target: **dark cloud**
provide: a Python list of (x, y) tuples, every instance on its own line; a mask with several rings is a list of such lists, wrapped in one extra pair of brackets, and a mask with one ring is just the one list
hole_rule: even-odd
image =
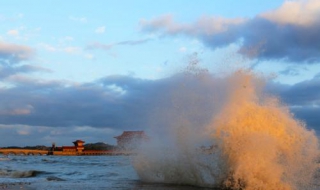
[(281, 96), (282, 100), (292, 106), (301, 106), (301, 107), (305, 106), (309, 106), (316, 105), (320, 106), (320, 79), (318, 78), (312, 78), (314, 79), (304, 81), (290, 86), (288, 84), (287, 88), (282, 88), (278, 94)]
[[(124, 76), (110, 76), (100, 80), (95, 83), (91, 83), (74, 86), (66, 86), (62, 83), (44, 83), (32, 81), (22, 83), (13, 88), (0, 90), (0, 98), (5, 101), (1, 104), (0, 123), (5, 124), (20, 124), (36, 126), (67, 127), (65, 126), (90, 126), (100, 128), (105, 128), (126, 129), (147, 128), (150, 122), (150, 118), (156, 119), (159, 123), (168, 125), (170, 121), (178, 112), (185, 113), (190, 112), (194, 113), (193, 117), (202, 116), (197, 119), (209, 117), (209, 113), (201, 115), (194, 110), (206, 108), (210, 105), (206, 102), (202, 102), (200, 107), (199, 100), (192, 100), (191, 97), (202, 96), (206, 97), (213, 93), (204, 93), (207, 95), (201, 95), (202, 92), (210, 91), (211, 88), (205, 88), (206, 84), (201, 84), (200, 81), (186, 80), (186, 77), (177, 76), (170, 78), (153, 81), (154, 80), (145, 80)], [(189, 100), (189, 105), (183, 104)], [(191, 85), (193, 88), (186, 87)]]
[[(37, 130), (39, 125), (46, 127), (44, 134), (50, 139), (65, 138), (66, 143), (73, 133), (75, 137), (85, 137), (89, 134), (97, 135), (102, 129), (118, 131), (127, 130), (147, 130), (151, 129), (165, 130), (172, 126), (188, 124), (194, 126), (206, 126), (211, 120), (213, 116), (221, 110), (225, 103), (225, 98), (228, 93), (228, 83), (226, 79), (215, 77), (201, 69), (189, 68), (188, 72), (179, 73), (171, 77), (155, 80), (149, 80), (120, 75), (108, 76), (91, 83), (73, 85), (62, 81), (47, 81), (27, 80), (23, 78), (15, 79), (14, 87), (0, 89), (0, 99), (4, 101), (0, 105), (0, 125), (12, 126), (28, 126), (30, 135), (40, 134)], [(320, 84), (319, 77), (293, 85), (287, 85), (276, 83), (268, 83), (267, 91), (277, 96), (288, 106), (298, 119), (306, 122), (309, 128), (313, 128), (320, 131), (320, 121), (318, 117), (320, 109)], [(28, 137), (27, 131), (22, 127), (18, 131)], [(77, 126), (84, 130), (86, 125), (91, 129), (87, 131), (77, 130)], [(8, 133), (12, 130), (7, 129)]]
[[(205, 16), (200, 18), (193, 23), (180, 23), (175, 21), (171, 15), (166, 15), (150, 20), (142, 20), (140, 23), (142, 30), (149, 32), (156, 32), (162, 35), (177, 35), (181, 34), (189, 36), (196, 37), (209, 47), (214, 49), (226, 46), (234, 43), (238, 43), (240, 47), (239, 52), (249, 58), (256, 58), (264, 60), (281, 60), (296, 63), (318, 63), (320, 60), (320, 35), (317, 34), (320, 29), (320, 6), (318, 1), (312, 0), (306, 1), (286, 1), (279, 9), (261, 14), (249, 19), (238, 18), (232, 19), (226, 18)], [(294, 12), (290, 11), (293, 9), (297, 10)]]
[(290, 107), (290, 109), (294, 114), (297, 118), (305, 122), (309, 128), (315, 129), (320, 133), (320, 121), (319, 117), (320, 109), (320, 78), (314, 77), (313, 79), (300, 82), (293, 85), (285, 85), (277, 83), (269, 83), (267, 87), (268, 91), (273, 94), (279, 97), (282, 102)]
[(320, 109), (319, 104), (317, 107), (311, 106), (299, 107), (295, 107), (291, 108), (292, 113), (293, 112), (295, 117), (306, 123), (307, 128), (312, 129), (314, 129), (319, 135), (320, 133), (320, 121), (319, 117)]
[[(316, 31), (320, 30), (320, 20), (309, 26), (304, 26), (288, 24), (280, 24), (261, 17), (257, 17), (248, 21), (237, 29), (238, 39), (242, 41), (241, 47), (239, 52), (249, 57), (256, 57), (262, 59), (282, 59), (291, 62), (301, 62), (312, 63), (319, 62), (320, 58), (319, 46), (320, 38)], [(208, 44), (213, 46), (216, 44)]]
[[(3, 101), (0, 107), (0, 124), (20, 124), (34, 126), (64, 127), (81, 126), (89, 126), (97, 128), (132, 129), (140, 128), (145, 129), (151, 125), (164, 126), (174, 125), (178, 117), (180, 119), (187, 118), (195, 125), (203, 125), (209, 121), (214, 111), (219, 109), (223, 101), (221, 98), (225, 97), (226, 92), (224, 79), (215, 78), (209, 74), (195, 74), (181, 73), (171, 77), (157, 80), (148, 80), (119, 75), (109, 76), (92, 83), (78, 85), (68, 84), (59, 81), (45, 82), (22, 79), (16, 79), (13, 88), (0, 89), (0, 97)], [(317, 111), (316, 106), (320, 106), (320, 81), (318, 77), (313, 79), (292, 85), (287, 85), (272, 83), (268, 84), (267, 91), (277, 96), (295, 112), (299, 118), (308, 120)], [(305, 109), (305, 107), (315, 107), (315, 109)], [(305, 117), (309, 114), (306, 112), (310, 112), (310, 117)], [(311, 123), (314, 124), (317, 119)]]
[(2, 65), (4, 66), (0, 66), (0, 79), (4, 78), (17, 74), (24, 73), (41, 72), (52, 72), (48, 69), (44, 68), (30, 65), (14, 66)]

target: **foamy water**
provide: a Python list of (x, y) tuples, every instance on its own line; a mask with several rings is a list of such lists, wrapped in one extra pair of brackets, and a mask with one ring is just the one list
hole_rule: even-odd
[[(204, 125), (194, 125), (191, 117), (180, 110), (168, 109), (168, 112), (179, 112), (182, 116), (178, 120), (172, 121), (175, 125), (163, 126), (162, 135), (158, 129), (154, 137), (161, 136), (161, 138), (154, 138), (146, 145), (141, 147), (139, 154), (134, 160), (134, 166), (141, 180), (150, 183), (163, 183), (192, 185), (204, 187), (214, 187), (235, 189), (258, 190), (304, 190), (319, 189), (316, 184), (318, 180), (315, 176), (318, 169), (319, 148), (317, 138), (313, 131), (307, 129), (303, 122), (296, 120), (287, 107), (279, 102), (277, 98), (265, 93), (263, 89), (264, 80), (247, 71), (238, 71), (224, 78), (217, 79), (205, 74), (205, 78), (198, 75), (186, 75), (186, 81), (190, 81), (190, 77), (200, 83), (212, 81), (212, 91), (215, 95), (213, 99), (208, 101), (208, 105), (212, 101), (215, 106), (209, 122)], [(194, 98), (199, 99), (206, 94), (196, 94), (192, 89), (188, 92), (196, 96), (183, 104), (193, 104)], [(183, 94), (176, 93), (183, 98), (189, 89), (184, 89)], [(182, 84), (184, 88), (188, 88), (188, 84)]]

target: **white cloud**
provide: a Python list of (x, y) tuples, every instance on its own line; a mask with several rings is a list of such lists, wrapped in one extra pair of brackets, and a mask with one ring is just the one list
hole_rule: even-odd
[(79, 17), (69, 16), (69, 19), (73, 21), (84, 23), (87, 23), (88, 21), (86, 17)]
[(9, 63), (14, 64), (12, 63), (17, 63), (21, 61), (30, 59), (34, 55), (34, 51), (30, 47), (22, 45), (12, 44), (7, 43), (3, 42), (0, 41), (0, 60), (5, 60)]
[(25, 130), (19, 130), (16, 132), (20, 135), (28, 135), (31, 133), (29, 131)]
[(320, 1), (318, 0), (308, 0), (306, 1), (300, 0), (296, 1), (287, 1), (279, 8), (275, 10), (269, 11), (260, 15), (262, 17), (274, 22), (282, 24), (289, 24), (307, 26), (312, 24), (320, 18)]
[(39, 46), (39, 47), (47, 51), (52, 52), (64, 52), (70, 54), (77, 54), (82, 53), (82, 49), (80, 47), (74, 46), (54, 46), (49, 44), (41, 43), (37, 45)]
[(12, 29), (12, 30), (7, 31), (7, 35), (12, 36), (19, 36), (19, 30)]
[(33, 109), (27, 108), (14, 108), (16, 109), (8, 110), (4, 110), (0, 111), (0, 115), (27, 115), (31, 114), (32, 110)]
[(105, 26), (101, 26), (101, 27), (96, 28), (95, 33), (100, 34), (106, 33), (105, 32)]
[(155, 31), (160, 30), (170, 34), (176, 34), (183, 33), (195, 35), (198, 34), (203, 34), (210, 35), (223, 32), (227, 30), (232, 26), (239, 25), (245, 22), (246, 20), (242, 18), (236, 18), (232, 19), (219, 17), (210, 17), (204, 16), (200, 18), (194, 23), (191, 24), (179, 23), (174, 20), (172, 15), (164, 15), (159, 17), (152, 20), (146, 20), (144, 19), (139, 22), (143, 30), (151, 31)]

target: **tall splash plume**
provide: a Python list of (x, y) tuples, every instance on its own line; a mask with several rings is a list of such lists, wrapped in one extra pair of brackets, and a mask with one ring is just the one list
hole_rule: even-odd
[[(318, 148), (318, 141), (313, 131), (307, 130), (303, 123), (295, 119), (287, 107), (281, 104), (278, 99), (263, 92), (263, 80), (248, 71), (238, 71), (223, 79), (214, 78), (207, 73), (199, 79), (199, 74), (190, 77), (199, 82), (208, 84), (212, 82), (213, 96), (206, 96), (213, 99), (202, 99), (206, 95), (199, 93), (195, 93), (192, 89), (188, 92), (192, 94), (184, 103), (189, 104), (200, 103), (204, 101), (213, 106), (212, 110), (205, 109), (204, 114), (211, 113), (211, 119), (205, 122), (195, 123), (195, 118), (190, 116), (190, 113), (186, 114), (180, 110), (177, 115), (181, 113), (182, 117), (173, 121), (169, 127), (164, 126), (164, 130), (156, 130), (157, 134), (152, 135), (149, 143), (141, 147), (138, 155), (133, 158), (133, 164), (141, 180), (147, 182), (181, 184), (208, 187), (218, 187), (239, 190), (302, 190), (314, 189), (313, 184), (314, 176), (317, 169)], [(194, 114), (199, 114), (198, 106)], [(168, 112), (176, 111), (168, 108)], [(182, 92), (181, 97), (187, 93)]]

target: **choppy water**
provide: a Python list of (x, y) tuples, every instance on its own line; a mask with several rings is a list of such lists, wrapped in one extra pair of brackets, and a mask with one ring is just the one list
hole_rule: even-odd
[(204, 189), (202, 188), (187, 186), (181, 186), (161, 184), (156, 184), (144, 183), (139, 180), (137, 175), (131, 164), (131, 158), (127, 156), (68, 156), (64, 157), (60, 156), (9, 156), (9, 160), (0, 160), (0, 183), (19, 183), (21, 182), (29, 184), (32, 189), (48, 189), (46, 190), (64, 189), (119, 189), (117, 190), (127, 189), (158, 190), (163, 189), (174, 190), (185, 189), (189, 190)]

